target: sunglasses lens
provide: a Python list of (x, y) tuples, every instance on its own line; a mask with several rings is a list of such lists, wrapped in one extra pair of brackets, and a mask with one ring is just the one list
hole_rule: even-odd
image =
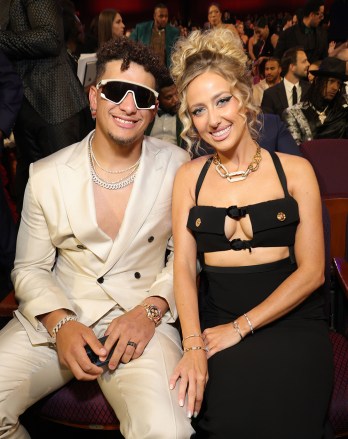
[(156, 97), (152, 91), (140, 86), (135, 84), (127, 83), (119, 81), (112, 81), (103, 85), (103, 92), (106, 98), (116, 103), (116, 104), (120, 103), (125, 96), (127, 92), (132, 91), (134, 94), (136, 102), (138, 109), (148, 109), (155, 105), (156, 101)]

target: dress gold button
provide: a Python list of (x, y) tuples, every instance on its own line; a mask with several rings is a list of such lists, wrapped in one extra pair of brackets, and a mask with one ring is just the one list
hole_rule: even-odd
[(195, 223), (196, 227), (199, 227), (201, 224), (201, 219), (199, 218), (198, 217)]
[(284, 221), (286, 218), (286, 216), (284, 212), (279, 212), (277, 215), (277, 219), (280, 221)]

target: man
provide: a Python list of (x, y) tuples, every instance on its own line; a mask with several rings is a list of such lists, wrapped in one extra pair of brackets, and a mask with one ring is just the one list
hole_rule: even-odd
[(178, 96), (177, 88), (169, 74), (161, 80), (158, 99), (159, 101), (159, 107), (155, 118), (149, 125), (146, 134), (169, 142), (178, 146), (182, 146), (183, 141), (180, 136), (182, 129), (182, 125), (178, 116), (179, 101)]
[(281, 71), (280, 60), (277, 58), (271, 57), (265, 59), (264, 66), (264, 78), (258, 83), (253, 85), (253, 91), (254, 103), (258, 106), (262, 105), (261, 104), (264, 91), (270, 87), (274, 86), (282, 80), (281, 75)]
[[(121, 433), (127, 439), (173, 438), (188, 439), (193, 432), (188, 413), (177, 404), (178, 393), (169, 389), (168, 379), (182, 354), (179, 332), (171, 325), (177, 317), (172, 285), (171, 198), (173, 180), (179, 166), (190, 159), (186, 151), (168, 143), (143, 136), (146, 128), (155, 115), (157, 104), (157, 87), (162, 70), (157, 57), (145, 46), (122, 36), (105, 44), (98, 53), (97, 70), (97, 85), (90, 88), (90, 104), (96, 112), (96, 128), (86, 138), (31, 165), (18, 239), (13, 279), (19, 306), (14, 317), (0, 333), (0, 430), (7, 438), (28, 438), (23, 426), (18, 424), (18, 417), (29, 405), (68, 382), (74, 376), (81, 380), (97, 380), (120, 422)], [(99, 367), (91, 363), (85, 350), (87, 344), (103, 362), (113, 346), (115, 348), (108, 366)], [(104, 346), (97, 338), (108, 336)], [(166, 249), (169, 254), (165, 265)]]
[(168, 24), (168, 7), (162, 3), (158, 3), (154, 10), (153, 20), (137, 24), (129, 37), (135, 41), (140, 41), (149, 46), (159, 57), (165, 66), (169, 67), (171, 63), (171, 51), (176, 41), (180, 35), (180, 31), (176, 28)]
[(299, 47), (293, 47), (295, 48), (288, 49), (281, 60), (281, 68), (284, 73), (284, 80), (264, 91), (263, 97), (261, 103), (261, 107), (264, 113), (268, 113), (277, 114), (281, 117), (284, 110), (288, 107), (293, 105), (302, 100), (309, 87), (309, 83), (304, 79), (307, 78), (309, 63), (305, 52)]
[(281, 59), (285, 51), (291, 47), (302, 46), (307, 55), (308, 59), (310, 63), (325, 58), (328, 54), (328, 44), (327, 33), (320, 24), (324, 17), (324, 0), (308, 0), (303, 9), (303, 16), (296, 25), (292, 26), (284, 31), (280, 33), (278, 41), (273, 55)]
[(306, 100), (286, 110), (282, 116), (289, 129), (293, 137), (298, 145), (306, 141), (314, 139), (335, 138), (348, 138), (348, 132), (347, 128), (348, 120), (348, 96), (345, 91), (344, 81), (348, 80), (348, 76), (346, 73), (346, 63), (338, 58), (328, 57), (323, 60), (318, 70), (311, 71), (315, 78), (307, 94)]
[(89, 109), (88, 100), (78, 79), (71, 68), (65, 45), (62, 12), (58, 2), (54, 0), (6, 0), (7, 8), (3, 12), (7, 12), (8, 16), (0, 31), (0, 48), (14, 64), (15, 69), (23, 81), (24, 87), (24, 98), (13, 130), (17, 151), (16, 192), (18, 214), (21, 212), (25, 186), (27, 184), (29, 164), (83, 138), (94, 126)]

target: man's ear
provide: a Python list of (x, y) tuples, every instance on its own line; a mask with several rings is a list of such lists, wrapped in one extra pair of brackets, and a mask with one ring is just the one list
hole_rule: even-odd
[(91, 86), (89, 90), (89, 98), (90, 106), (91, 110), (97, 111), (97, 94), (98, 92), (95, 86)]
[(157, 113), (159, 105), (159, 101), (157, 99), (156, 101), (155, 108), (153, 110), (149, 110), (152, 112), (151, 122), (153, 121)]

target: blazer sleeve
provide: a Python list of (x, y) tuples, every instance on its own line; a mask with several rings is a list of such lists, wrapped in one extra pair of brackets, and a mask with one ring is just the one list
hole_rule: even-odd
[(273, 103), (272, 94), (271, 89), (266, 89), (263, 94), (262, 100), (261, 103), (261, 108), (264, 114), (265, 113), (276, 114), (274, 110)]
[[(59, 55), (64, 44), (63, 35), (64, 37), (63, 22), (58, 3), (54, 0), (33, 0), (23, 2), (26, 6), (26, 17), (21, 17), (29, 22), (30, 29), (22, 33), (9, 30), (0, 32), (0, 47), (11, 60), (23, 60), (24, 58), (35, 59), (54, 57)], [(10, 23), (18, 18), (10, 16)]]
[(302, 139), (301, 131), (298, 120), (298, 115), (293, 107), (288, 107), (282, 114), (282, 118), (291, 134), (297, 145), (300, 145), (303, 141), (305, 139)]
[(42, 208), (39, 202), (35, 196), (35, 184), (32, 177), (34, 164), (30, 164), (30, 175), (27, 186), (24, 201), (21, 220), (17, 238), (16, 255), (12, 277), (17, 299), (19, 299), (19, 310), (37, 331), (41, 329), (41, 324), (37, 317), (39, 315), (63, 308), (74, 312), (73, 306), (52, 272), (56, 257), (56, 248), (52, 242), (47, 222)]
[(278, 140), (277, 142), (278, 146), (277, 150), (280, 152), (286, 153), (288, 154), (302, 156), (302, 154), (299, 147), (291, 133), (283, 121), (278, 118)]

